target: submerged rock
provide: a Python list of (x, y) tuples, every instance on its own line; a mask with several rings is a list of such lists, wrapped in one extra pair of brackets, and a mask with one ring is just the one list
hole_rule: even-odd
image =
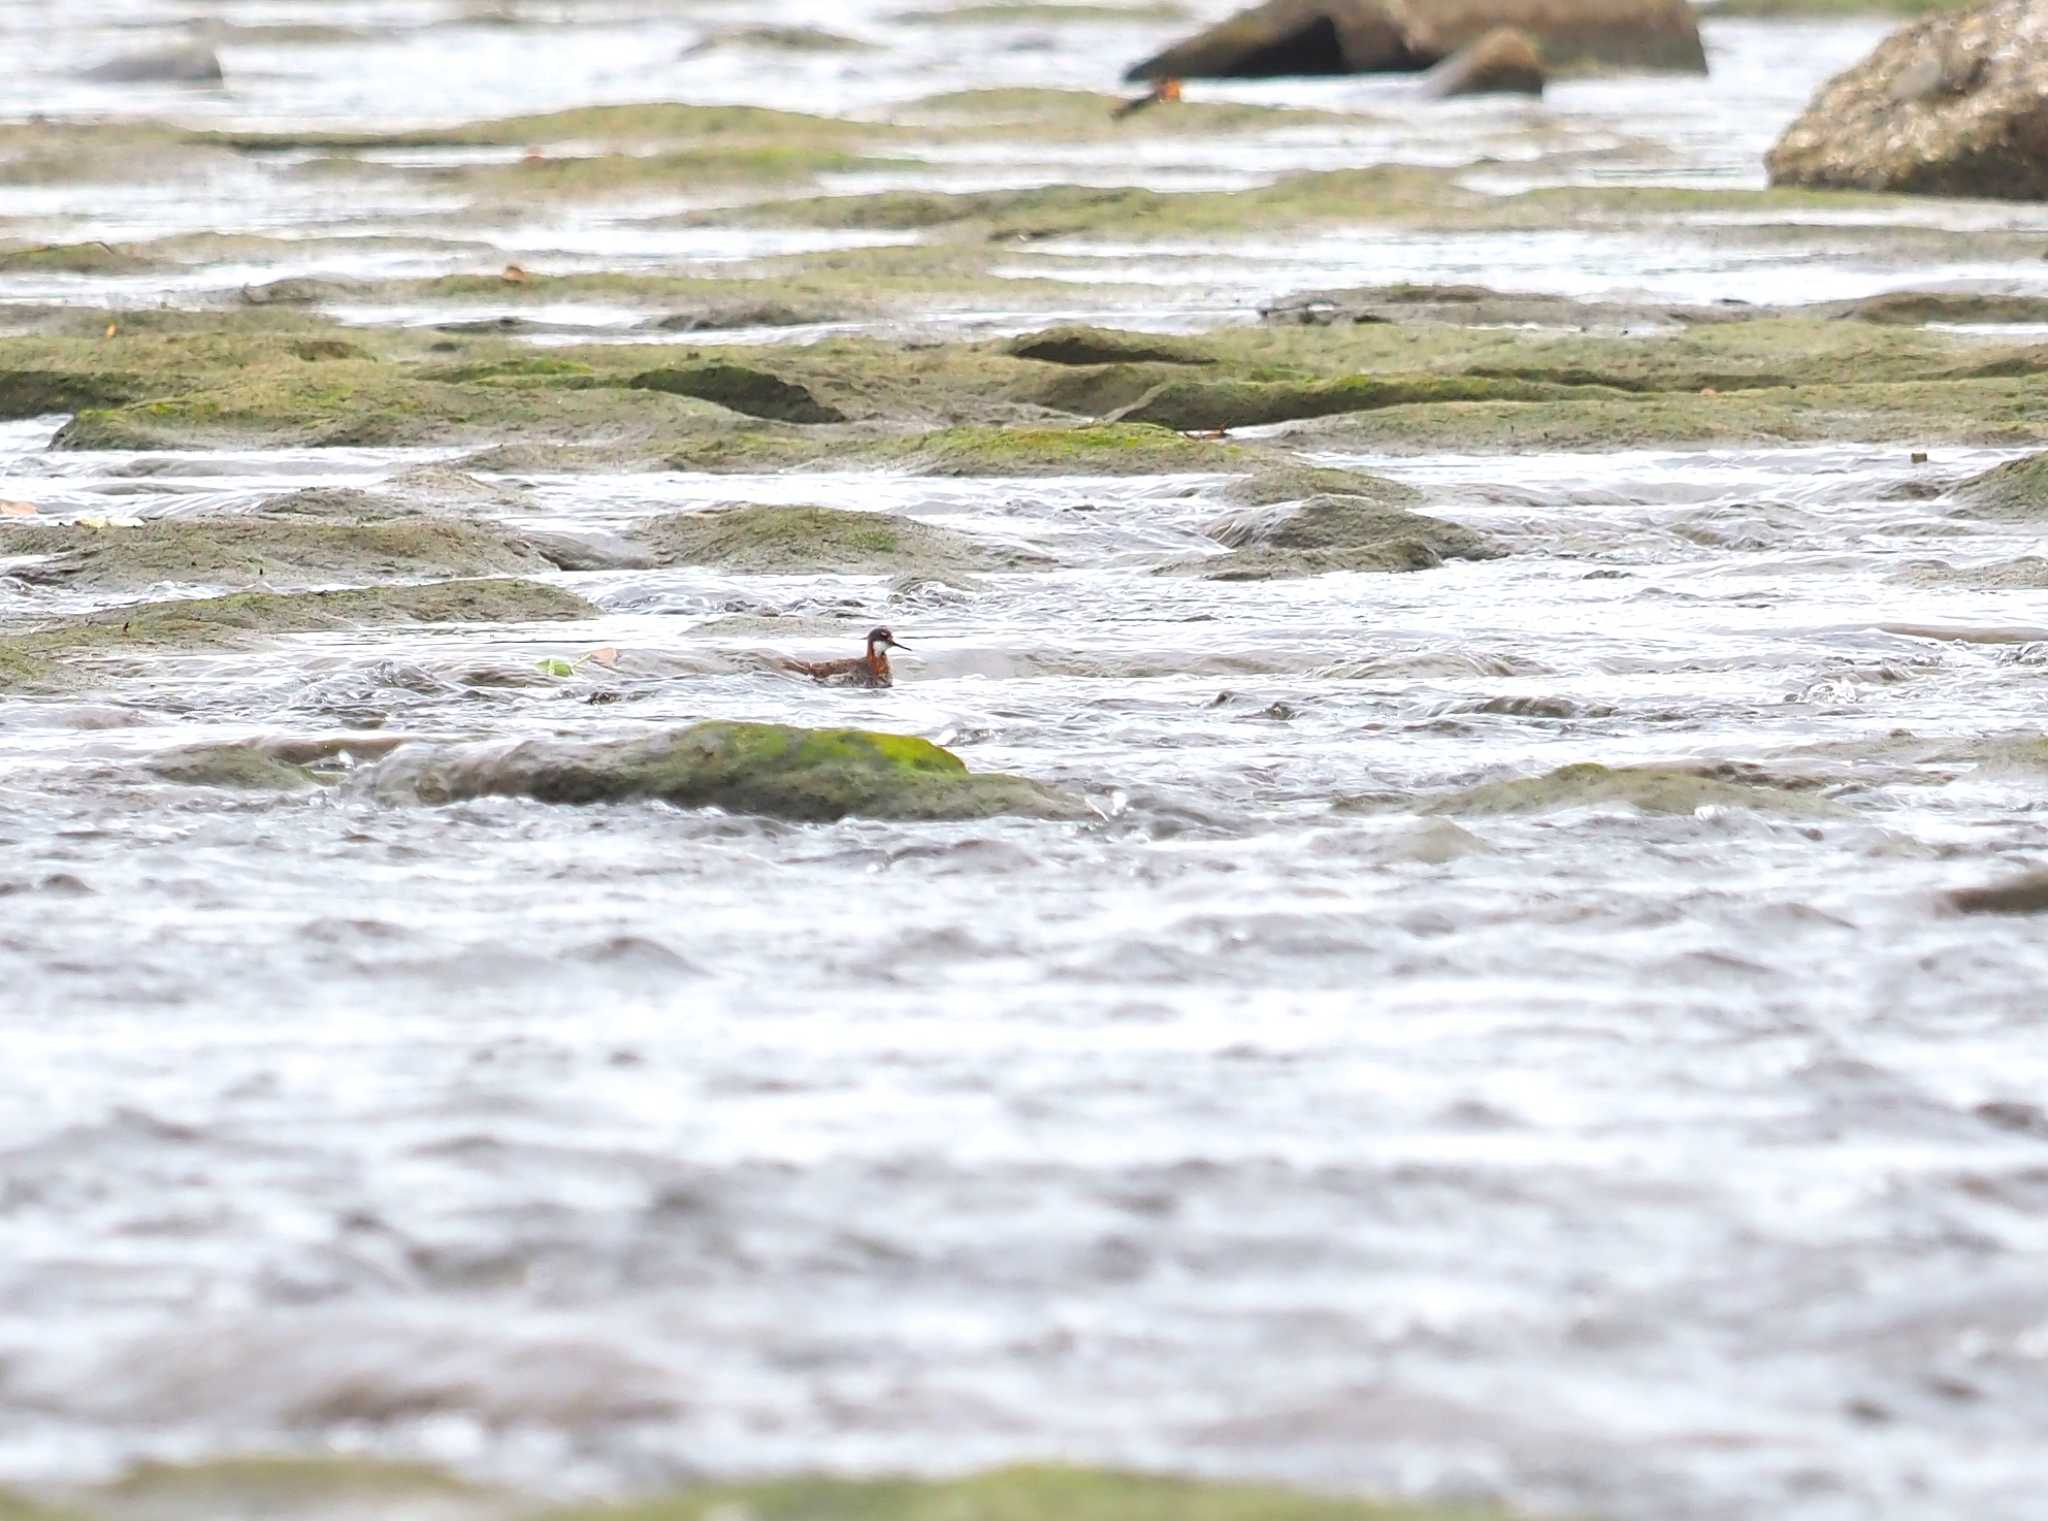
[(1515, 28), (1536, 41), (1551, 70), (1597, 67), (1704, 73), (1705, 57), (1692, 7), (1683, 0), (1271, 0), (1235, 15), (1129, 68), (1127, 79), (1234, 78), (1420, 71), (1444, 60), (1498, 27)]
[(1826, 84), (1766, 156), (1772, 184), (2027, 200), (2048, 198), (2048, 0), (1997, 0), (1971, 11), (1933, 16), (1900, 29), (1865, 59)]
[(1167, 573), (1192, 574), (1214, 579), (1241, 580), (1305, 576), (1340, 571), (1410, 571), (1434, 567), (1449, 559), (1490, 559), (1507, 552), (1487, 534), (1363, 496), (1320, 495), (1301, 501), (1234, 514), (1209, 525), (1208, 535), (1236, 552), (1166, 567)]
[(1654, 814), (1691, 814), (1708, 807), (1814, 814), (1840, 811), (1806, 787), (1744, 767), (1667, 765), (1610, 767), (1593, 762), (1564, 766), (1538, 776), (1483, 783), (1436, 799), (1423, 810), (1432, 814), (1488, 816), (1541, 812), (1574, 808), (1623, 806)]
[(920, 738), (850, 729), (813, 730), (780, 725), (712, 721), (627, 739), (591, 742), (545, 740), (402, 748), (364, 774), (365, 783), (379, 801), (439, 804), (486, 796), (515, 796), (564, 805), (656, 799), (681, 807), (709, 807), (801, 821), (827, 822), (850, 816), (902, 820), (959, 820), (1014, 814), (1053, 820), (1078, 820), (1092, 816), (1082, 800), (1025, 778), (995, 773), (972, 774), (957, 756)]
[(1987, 914), (2036, 914), (2048, 912), (2048, 872), (2033, 872), (1991, 886), (1953, 890), (1945, 896), (1949, 905), (1960, 912)]
[(217, 84), (223, 81), (223, 72), (217, 55), (211, 47), (199, 42), (139, 52), (110, 59), (84, 70), (82, 77), (101, 82)]
[(146, 770), (161, 779), (186, 785), (219, 787), (242, 790), (301, 790), (316, 785), (314, 777), (303, 767), (272, 756), (259, 747), (244, 744), (224, 743), (184, 747), (161, 754), (146, 763)]
[(748, 49), (792, 53), (817, 53), (871, 51), (873, 45), (853, 37), (812, 26), (762, 23), (718, 27), (683, 49), (679, 56), (685, 58), (727, 49)]
[(2048, 518), (2048, 452), (2007, 462), (1968, 479), (1956, 487), (1954, 495), (1963, 516), (2012, 521), (2030, 521)]
[(361, 282), (309, 276), (293, 276), (240, 288), (239, 298), (244, 304), (257, 307), (314, 305), (347, 300), (361, 296), (372, 288)]
[(1310, 551), (1348, 548), (1379, 539), (1390, 530), (1402, 530), (1412, 525), (1429, 525), (1449, 556), (1463, 558), (1493, 558), (1505, 553), (1491, 537), (1479, 531), (1439, 521), (1365, 496), (1332, 494), (1233, 515), (1209, 526), (1209, 536), (1231, 548)]
[(1440, 98), (1487, 94), (1542, 95), (1547, 80), (1540, 49), (1527, 33), (1512, 27), (1497, 27), (1470, 43), (1432, 69), (1423, 83), (1428, 93)]
[(748, 505), (710, 511), (677, 513), (659, 518), (633, 536), (658, 564), (709, 564), (745, 571), (775, 573), (856, 572), (934, 573), (1000, 569), (1044, 569), (1054, 562), (1031, 551), (995, 544), (895, 513), (804, 506)]

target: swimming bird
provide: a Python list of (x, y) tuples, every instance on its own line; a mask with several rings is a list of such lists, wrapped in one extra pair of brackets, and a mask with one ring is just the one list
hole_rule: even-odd
[(1181, 81), (1176, 78), (1167, 78), (1158, 82), (1150, 92), (1143, 96), (1121, 102), (1112, 112), (1112, 120), (1121, 120), (1155, 104), (1180, 102), (1181, 96)]
[(821, 685), (869, 688), (884, 688), (893, 686), (893, 678), (886, 650), (910, 648), (899, 643), (887, 627), (876, 627), (868, 633), (865, 656), (817, 662), (788, 659), (783, 663), (790, 669), (809, 676)]

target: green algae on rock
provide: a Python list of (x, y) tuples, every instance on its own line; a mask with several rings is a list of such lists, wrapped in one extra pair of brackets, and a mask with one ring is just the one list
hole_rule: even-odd
[(1029, 779), (997, 773), (971, 773), (957, 756), (920, 738), (851, 729), (810, 729), (719, 720), (618, 740), (587, 742), (534, 740), (511, 744), (403, 747), (362, 775), (372, 794), (382, 801), (438, 804), (486, 796), (515, 796), (564, 805), (647, 800), (810, 822), (828, 822), (849, 816), (899, 820), (965, 820), (1012, 814), (1054, 820), (1078, 820), (1093, 816), (1081, 800)]
[(914, 572), (922, 574), (1050, 567), (1052, 560), (1034, 552), (996, 544), (899, 514), (809, 506), (743, 505), (708, 511), (668, 514), (635, 531), (633, 538), (657, 564), (711, 564), (744, 571), (784, 574), (806, 572)]
[(1596, 763), (1576, 763), (1538, 775), (1484, 783), (1429, 801), (1423, 811), (1431, 814), (1493, 816), (1545, 812), (1584, 807), (1627, 807), (1653, 814), (1691, 814), (1706, 806), (1813, 815), (1843, 811), (1808, 789), (1745, 767), (1722, 765), (1644, 765), (1611, 767)]
[(262, 637), (315, 630), (411, 623), (489, 623), (566, 620), (595, 615), (596, 609), (582, 599), (552, 586), (514, 579), (487, 579), (293, 593), (243, 592), (220, 597), (149, 603), (63, 620), (33, 631), (0, 635), (0, 689), (65, 690), (102, 675), (107, 659), (153, 652), (217, 649)]

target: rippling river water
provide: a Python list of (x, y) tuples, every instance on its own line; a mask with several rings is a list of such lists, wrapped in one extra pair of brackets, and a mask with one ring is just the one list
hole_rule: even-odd
[[(674, 509), (751, 499), (865, 506), (1047, 552), (1059, 568), (947, 583), (679, 569), (553, 573), (603, 611), (573, 638), (625, 651), (616, 670), (537, 679), (566, 636), (549, 624), (322, 631), (255, 648), (156, 656), (91, 694), (0, 701), (0, 1478), (36, 1485), (90, 1478), (137, 1456), (321, 1448), (424, 1456), (554, 1493), (626, 1492), (698, 1473), (818, 1466), (936, 1469), (1047, 1455), (1638, 1518), (2037, 1518), (2048, 1410), (2048, 1045), (2041, 1036), (2048, 949), (2034, 921), (1948, 913), (1941, 894), (2043, 864), (2048, 618), (2039, 580), (2000, 571), (2038, 548), (2038, 524), (1957, 519), (1941, 491), (2025, 449), (1866, 442), (1487, 455), (1346, 448), (1308, 431), (1308, 458), (1394, 477), (1513, 552), (1421, 573), (1221, 583), (1146, 572), (1206, 549), (1217, 479), (472, 472), (494, 494), (474, 514), (527, 531), (613, 532)], [(109, 0), (60, 23), (19, 4), (0, 16), (0, 50), (34, 58), (5, 112), (366, 128), (673, 96), (888, 119), (941, 85), (1098, 88), (1185, 21), (935, 23), (876, 4), (776, 8), (877, 44), (850, 55), (684, 51), (738, 7), (228, 4), (224, 90), (81, 83), (79, 67), (172, 36), (180, 5)], [(1812, 213), (1794, 238), (1723, 224), (1038, 242), (1015, 251), (1031, 299), (944, 298), (877, 331), (1004, 334), (1067, 319), (1196, 333), (1305, 288), (1430, 280), (1577, 297), (1811, 302), (1945, 283), (2048, 296), (2048, 211), (1935, 202)], [(1375, 160), (1437, 165), (1499, 192), (1544, 184), (1761, 185), (1760, 154), (1821, 79), (1869, 50), (1882, 24), (1707, 22), (1712, 77), (1563, 83), (1543, 103), (1429, 105), (1400, 80), (1214, 86), (1219, 97), (1362, 113), (1360, 122), (1224, 139), (905, 145), (898, 169), (849, 171), (844, 191), (1088, 183), (1224, 189)], [(576, 811), (515, 799), (393, 809), (352, 782), (278, 798), (153, 780), (144, 763), (177, 745), (261, 734), (610, 737), (709, 717), (885, 727), (1081, 793), (1095, 822), (797, 825), (639, 804)], [(100, 308), (206, 304), (257, 280), (430, 275), (502, 263), (664, 271), (917, 237), (716, 226), (682, 216), (732, 197), (683, 185), (623, 208), (478, 221), (400, 177), (337, 197), (282, 156), (191, 179), (0, 182), (5, 236), (20, 243), (265, 232), (282, 242), (104, 275), (0, 268), (0, 300)], [(302, 486), (385, 486), (471, 449), (49, 451), (61, 413), (0, 424), (0, 490), (54, 521), (232, 514)], [(816, 652), (878, 616), (914, 648), (890, 693), (813, 691), (737, 656)], [(646, 338), (630, 303), (518, 310), (576, 341)], [(119, 604), (124, 594), (7, 581), (6, 626)], [(1982, 234), (1976, 254), (1923, 261), (1855, 234), (1873, 223)], [(424, 325), (497, 316), (489, 300), (348, 307), (343, 320)], [(1506, 786), (1581, 762), (1673, 772), (1591, 772), (1532, 803)], [(731, 335), (799, 344), (846, 323)], [(337, 29), (317, 44), (260, 29), (305, 21)]]

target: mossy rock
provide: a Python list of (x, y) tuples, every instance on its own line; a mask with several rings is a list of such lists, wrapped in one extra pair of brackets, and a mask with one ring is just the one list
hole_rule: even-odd
[(1706, 806), (1813, 815), (1844, 812), (1807, 788), (1743, 767), (1667, 765), (1611, 767), (1591, 762), (1563, 766), (1538, 776), (1483, 783), (1433, 800), (1423, 809), (1426, 813), (1483, 817), (1545, 812), (1586, 807), (1628, 807), (1651, 814), (1689, 815)]
[(1997, 324), (2048, 322), (2048, 297), (1984, 291), (1932, 291), (1900, 290), (1829, 305), (1819, 309), (1824, 314), (1885, 325), (1923, 325), (1928, 323)]
[(1423, 494), (1413, 486), (1366, 472), (1312, 465), (1279, 454), (1262, 459), (1246, 450), (1244, 457), (1259, 460), (1247, 473), (1226, 483), (1221, 494), (1226, 501), (1242, 507), (1260, 507), (1299, 502), (1318, 496), (1357, 498), (1386, 507), (1407, 507), (1423, 500)]
[(1395, 407), (1453, 402), (1553, 401), (1586, 395), (1620, 394), (1609, 387), (1586, 387), (1513, 378), (1470, 376), (1422, 376), (1381, 379), (1358, 376), (1329, 381), (1173, 380), (1161, 384), (1138, 401), (1112, 415), (1112, 421), (1154, 423), (1177, 429), (1202, 431), (1266, 425), (1286, 421)]
[(1044, 819), (1078, 820), (1092, 816), (1081, 800), (1022, 777), (971, 773), (957, 756), (920, 738), (850, 729), (812, 730), (781, 725), (709, 721), (684, 728), (613, 741), (585, 742), (534, 740), (521, 743), (406, 747), (361, 775), (380, 801), (439, 804), (486, 796), (512, 796), (561, 805), (647, 800), (810, 822), (828, 822), (849, 816), (899, 820), (962, 820), (1014, 813)]
[(149, 603), (66, 620), (30, 632), (0, 635), (0, 689), (66, 690), (101, 676), (106, 658), (163, 651), (201, 650), (231, 646), (258, 638), (317, 630), (410, 623), (494, 623), (572, 619), (596, 615), (593, 605), (555, 587), (515, 579), (488, 579), (296, 593), (243, 592), (220, 597)]
[[(738, 183), (753, 185), (781, 181), (800, 181), (825, 173), (885, 172), (905, 167), (900, 161), (858, 155), (829, 142), (719, 141), (711, 139), (672, 151), (535, 156), (507, 164), (479, 164), (413, 171), (431, 184), (467, 192), (494, 201), (502, 198), (523, 204), (542, 199), (592, 199), (664, 191), (681, 184)], [(314, 160), (300, 167), (298, 173), (345, 177), (357, 174), (388, 174), (390, 169), (376, 162), (349, 156)]]
[(363, 282), (304, 276), (292, 276), (241, 288), (238, 294), (244, 304), (256, 307), (281, 306), (310, 306), (359, 298), (373, 288)]
[(307, 768), (284, 761), (253, 745), (225, 743), (181, 747), (155, 757), (145, 763), (145, 769), (156, 778), (184, 785), (217, 787), (238, 790), (289, 791), (303, 790), (318, 784)]
[(845, 422), (845, 413), (819, 402), (807, 388), (760, 370), (735, 364), (713, 363), (692, 366), (650, 370), (634, 376), (629, 384), (635, 389), (659, 391), (699, 399), (763, 420), (806, 425)]
[(43, 561), (18, 567), (11, 573), (24, 582), (115, 590), (150, 586), (165, 581), (225, 586), (281, 586), (391, 577), (470, 577), (545, 570), (551, 562), (509, 534), (486, 527), (412, 517), (393, 521), (339, 522), (251, 516), (210, 520), (159, 519), (117, 528), (64, 525), (0, 528), (0, 554), (44, 556)]
[(1013, 357), (1066, 366), (1147, 363), (1199, 366), (1216, 364), (1216, 357), (1198, 344), (1188, 340), (1081, 325), (1063, 325), (1016, 337), (1002, 345), (1002, 351)]
[(2040, 406), (2041, 382), (2030, 378), (1897, 384), (1807, 385), (1710, 396), (1674, 393), (1560, 402), (1472, 403), (1448, 406), (1401, 406), (1329, 417), (1302, 425), (1288, 435), (1295, 446), (1413, 454), (1446, 450), (1507, 454), (1522, 450), (1603, 451), (1687, 444), (1778, 444), (1825, 440), (1866, 441), (1872, 438), (1907, 438), (1921, 444), (2005, 445), (2048, 441), (2048, 415)]
[(149, 382), (137, 374), (111, 371), (71, 371), (59, 369), (0, 369), (0, 418), (14, 419), (77, 411), (82, 408), (120, 406), (149, 394)]
[(439, 127), (364, 132), (314, 127), (274, 131), (198, 130), (184, 134), (188, 142), (223, 146), (246, 152), (291, 151), (313, 148), (372, 149), (486, 145), (521, 147), (559, 143), (671, 143), (709, 141), (802, 143), (857, 140), (892, 135), (886, 126), (747, 105), (696, 105), (667, 101), (581, 107)]
[(789, 574), (822, 572), (935, 573), (1009, 569), (1045, 569), (1053, 563), (1044, 555), (996, 545), (896, 513), (856, 511), (810, 506), (747, 505), (702, 512), (677, 513), (658, 518), (632, 536), (660, 564), (705, 564), (752, 572)]
[(1012, 383), (1007, 393), (1010, 397), (1033, 406), (1093, 419), (1115, 415), (1145, 398), (1176, 377), (1182, 367), (1153, 362), (1138, 362), (1095, 365), (1046, 365)]
[(1960, 483), (1953, 494), (1963, 516), (2006, 521), (2035, 521), (2048, 517), (2048, 452), (2006, 462)]
[(1429, 569), (1452, 559), (1480, 560), (1499, 557), (1507, 552), (1491, 535), (1360, 496), (1319, 495), (1300, 502), (1234, 514), (1209, 525), (1208, 535), (1233, 550), (1231, 554), (1185, 562), (1164, 568), (1167, 572), (1223, 580), (1261, 580), (1341, 572), (1393, 572)]
[(187, 389), (121, 407), (82, 409), (53, 437), (52, 448), (142, 450), (251, 444), (312, 447), (384, 447), (495, 440), (509, 435), (571, 439), (595, 433), (657, 435), (710, 422), (721, 416), (682, 397), (631, 392), (574, 377), (520, 384), (440, 381), (396, 364), (343, 360), (282, 370), (268, 367), (192, 376)]
[(115, 275), (134, 273), (151, 267), (151, 261), (130, 249), (98, 241), (80, 243), (25, 245), (0, 249), (0, 272), (56, 272), (82, 274)]

